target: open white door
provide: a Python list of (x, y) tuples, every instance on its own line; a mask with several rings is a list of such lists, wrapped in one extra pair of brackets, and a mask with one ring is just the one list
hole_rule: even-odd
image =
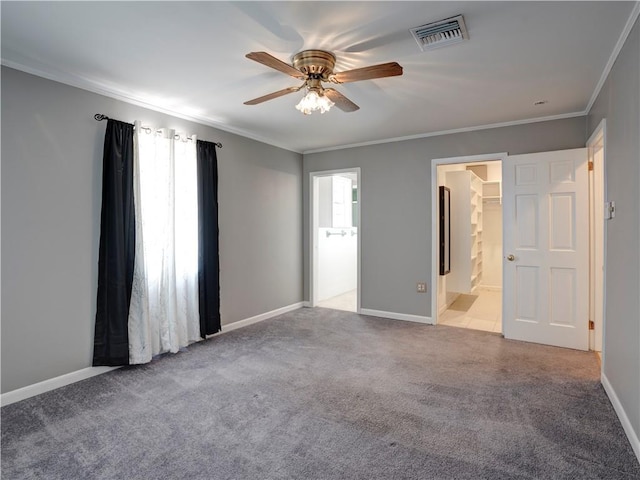
[(511, 156), (503, 164), (503, 193), (504, 239), (503, 325), (505, 338), (583, 350), (587, 350), (589, 345), (588, 325), (589, 289), (589, 236), (588, 217), (589, 211), (588, 188), (587, 149), (570, 150)]

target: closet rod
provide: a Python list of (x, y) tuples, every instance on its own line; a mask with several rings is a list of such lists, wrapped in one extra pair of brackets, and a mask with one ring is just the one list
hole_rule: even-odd
[[(103, 114), (94, 114), (94, 118), (96, 121), (109, 120), (109, 117)], [(222, 144), (219, 142), (210, 142), (213, 143), (217, 148), (222, 148)], [(152, 130), (148, 127), (140, 127), (147, 131), (148, 131)], [(175, 137), (176, 139), (181, 138), (179, 137), (181, 136), (177, 135)], [(189, 137), (186, 139), (191, 140)]]

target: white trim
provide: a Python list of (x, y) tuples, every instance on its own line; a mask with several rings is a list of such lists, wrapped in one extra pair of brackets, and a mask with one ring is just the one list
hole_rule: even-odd
[(640, 440), (637, 431), (636, 433), (613, 387), (604, 373), (601, 374), (601, 382), (620, 421), (637, 458), (640, 462)]
[(0, 395), (0, 405), (5, 406), (37, 395), (80, 381), (120, 368), (121, 367), (90, 367), (65, 374), (14, 390)]
[[(72, 372), (8, 392), (0, 395), (0, 405), (5, 406), (67, 385), (118, 369), (119, 367), (90, 367)], [(223, 330), (215, 334), (206, 337), (209, 338), (275, 317), (303, 307), (303, 302), (299, 302), (294, 304), (277, 309), (258, 315), (222, 326)]]
[(556, 120), (585, 116), (588, 111), (581, 111), (562, 114), (520, 120), (466, 127), (455, 129), (398, 137), (370, 141), (309, 150), (302, 151), (303, 154), (308, 154), (359, 147), (404, 141), (432, 137), (460, 133), (472, 132), (482, 130), (528, 124)]
[(437, 209), (438, 201), (437, 168), (441, 165), (464, 163), (472, 163), (492, 161), (499, 161), (504, 162), (508, 156), (508, 152), (499, 152), (499, 153), (465, 156), (432, 159), (431, 164), (431, 265), (431, 318), (433, 324), (437, 324), (438, 313), (438, 284), (439, 268), (437, 268), (438, 262), (438, 253), (439, 217)]
[(492, 161), (505, 161), (508, 156), (508, 152), (496, 152), (498, 153), (493, 153), (477, 155), (472, 155), (453, 157), (438, 158), (432, 159), (432, 167), (440, 165), (467, 163), (478, 163)]
[(207, 339), (244, 327), (287, 313), (301, 308), (304, 306), (304, 302), (299, 302), (251, 317), (228, 324), (222, 325), (222, 331), (207, 336)]
[(588, 114), (596, 100), (610, 73), (612, 68), (634, 25), (640, 13), (640, 1), (635, 3), (635, 5), (615, 46), (596, 86), (588, 104), (584, 111)]
[(433, 324), (431, 317), (422, 316), (416, 315), (382, 311), (370, 309), (366, 309), (362, 308), (359, 314), (371, 316), (411, 322), (426, 324)]
[(343, 173), (355, 173), (357, 180), (357, 195), (358, 195), (356, 207), (358, 223), (357, 248), (357, 295), (356, 313), (361, 313), (361, 276), (362, 228), (362, 176), (360, 167), (351, 167), (338, 169), (309, 172), (308, 192), (309, 206), (308, 216), (309, 220), (309, 275), (308, 279), (309, 291), (309, 297), (304, 306), (313, 308), (315, 305), (315, 295), (314, 297), (316, 279), (315, 270), (316, 255), (315, 242), (315, 234), (317, 220), (316, 209), (314, 198), (315, 182), (315, 178), (330, 176)]
[[(607, 278), (607, 234), (608, 222), (601, 219), (602, 223), (602, 259), (603, 269), (600, 275), (600, 279), (602, 284), (601, 289), (598, 295), (601, 295), (602, 308), (600, 325), (598, 325), (596, 319), (596, 331), (594, 331), (594, 336), (597, 331), (600, 337), (598, 342), (601, 347), (601, 371), (604, 375), (606, 361), (605, 344), (606, 306), (607, 294), (606, 296)], [(586, 143), (586, 147), (591, 150), (595, 144), (601, 143), (603, 152), (601, 165), (594, 165), (594, 174), (597, 173), (599, 178), (593, 178), (602, 183), (602, 192), (603, 200), (607, 202), (607, 180), (606, 169), (607, 147), (607, 123), (606, 118), (603, 118), (590, 136)], [(594, 348), (596, 342), (594, 337)]]
[(226, 132), (231, 133), (263, 143), (297, 153), (303, 153), (299, 150), (296, 150), (282, 144), (245, 130), (231, 126), (227, 124), (209, 117), (198, 115), (186, 114), (176, 110), (152, 104), (129, 94), (112, 89), (81, 77), (64, 73), (53, 73), (26, 66), (3, 58), (1, 64), (10, 68), (60, 83), (114, 99), (127, 103), (203, 125), (209, 126)]
[(594, 144), (600, 140), (600, 136), (602, 138), (603, 148), (606, 141), (606, 118), (603, 118), (593, 131), (586, 143), (587, 148), (588, 147)]

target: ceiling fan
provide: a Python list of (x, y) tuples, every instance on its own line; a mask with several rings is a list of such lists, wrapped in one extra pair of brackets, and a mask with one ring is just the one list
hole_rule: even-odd
[(299, 91), (304, 88), (308, 89), (307, 93), (296, 108), (306, 114), (310, 114), (313, 110), (320, 110), (322, 114), (335, 104), (338, 108), (346, 112), (357, 111), (360, 107), (333, 88), (324, 88), (321, 83), (326, 82), (337, 84), (402, 75), (403, 69), (398, 63), (392, 62), (340, 72), (334, 73), (336, 58), (332, 53), (321, 50), (305, 50), (294, 55), (292, 65), (286, 63), (265, 52), (251, 52), (245, 57), (303, 81), (302, 85), (284, 89), (244, 102), (245, 105), (254, 105)]

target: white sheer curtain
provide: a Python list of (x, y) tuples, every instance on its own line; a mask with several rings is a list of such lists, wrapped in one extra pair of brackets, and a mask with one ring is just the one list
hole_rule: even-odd
[(155, 354), (167, 352), (175, 352), (193, 342), (200, 340), (198, 296), (198, 219), (196, 137), (175, 139), (173, 130), (148, 131), (137, 122), (134, 138), (134, 194), (136, 209), (136, 252), (129, 318), (129, 360), (132, 365), (149, 362)]

